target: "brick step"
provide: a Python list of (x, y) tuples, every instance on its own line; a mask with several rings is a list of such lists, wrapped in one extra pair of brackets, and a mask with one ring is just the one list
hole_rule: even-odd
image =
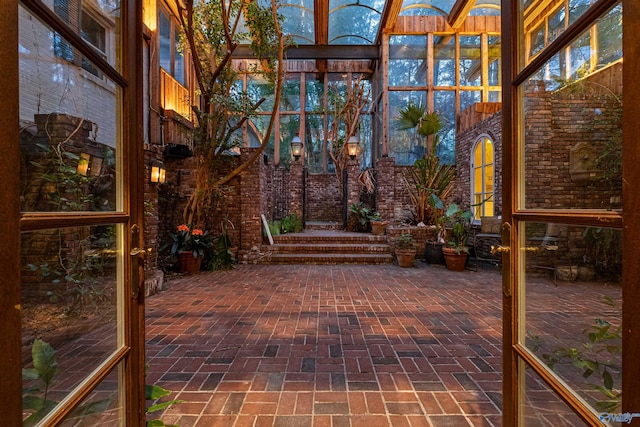
[(339, 231), (343, 231), (343, 223), (334, 221), (305, 221), (305, 230), (322, 230)]
[(272, 246), (263, 246), (263, 252), (271, 251), (275, 253), (329, 253), (350, 254), (373, 253), (381, 253), (390, 254), (390, 246), (386, 244), (372, 243), (365, 242), (359, 243), (321, 243), (278, 243)]
[(338, 254), (334, 253), (318, 254), (300, 254), (278, 253), (274, 253), (262, 259), (261, 263), (266, 264), (387, 264), (393, 262), (393, 257), (389, 254)]
[(301, 232), (303, 233), (282, 234), (284, 235), (273, 236), (274, 243), (307, 243), (320, 244), (324, 243), (329, 244), (339, 243), (350, 244), (364, 243), (369, 244), (386, 244), (387, 242), (386, 236), (379, 236), (367, 233), (327, 232), (318, 233), (308, 232)]

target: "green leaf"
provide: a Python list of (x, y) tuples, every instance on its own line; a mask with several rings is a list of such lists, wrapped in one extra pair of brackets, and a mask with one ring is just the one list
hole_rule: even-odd
[(608, 371), (605, 370), (602, 375), (604, 386), (606, 389), (611, 390), (613, 387), (613, 379), (611, 375)]
[(167, 408), (173, 405), (174, 404), (182, 403), (185, 401), (181, 400), (170, 400), (170, 401), (158, 403), (153, 405), (149, 406), (146, 411), (147, 413), (151, 413), (159, 411)]
[(168, 390), (156, 385), (145, 385), (145, 396), (146, 400), (154, 400), (168, 395), (172, 392)]
[(40, 378), (48, 385), (50, 384), (58, 369), (58, 365), (55, 359), (55, 350), (47, 343), (40, 339), (36, 339), (33, 344), (32, 349), (32, 356), (34, 368), (38, 373)]

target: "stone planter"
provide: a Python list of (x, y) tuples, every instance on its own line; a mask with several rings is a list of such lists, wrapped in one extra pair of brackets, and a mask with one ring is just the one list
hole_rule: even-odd
[(395, 250), (397, 261), (399, 266), (405, 268), (413, 267), (414, 262), (416, 253), (416, 249), (406, 249), (396, 248)]
[(179, 262), (179, 268), (181, 273), (196, 274), (200, 271), (202, 261), (202, 257), (198, 256), (194, 257), (192, 251), (185, 251), (178, 254)]
[(578, 266), (574, 265), (567, 265), (565, 266), (557, 266), (555, 270), (556, 278), (562, 281), (575, 281), (578, 276)]
[(446, 264), (447, 269), (453, 271), (464, 271), (465, 267), (468, 256), (469, 255), (465, 252), (456, 253), (455, 248), (443, 247), (443, 252)]

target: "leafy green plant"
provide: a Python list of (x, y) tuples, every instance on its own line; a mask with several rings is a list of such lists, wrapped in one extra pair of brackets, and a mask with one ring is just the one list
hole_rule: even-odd
[[(145, 387), (145, 397), (147, 401), (156, 401), (161, 398), (170, 395), (172, 392), (157, 385), (147, 385)], [(146, 413), (149, 414), (166, 409), (175, 404), (185, 402), (182, 400), (177, 400), (174, 399), (155, 403), (147, 407)], [(179, 427), (175, 425), (167, 425), (161, 419), (146, 420), (146, 427)]]
[(349, 209), (348, 226), (350, 231), (366, 232), (370, 230), (370, 220), (378, 220), (381, 218), (379, 212), (363, 206), (362, 202), (350, 205)]
[(415, 241), (411, 233), (403, 233), (395, 239), (395, 244), (396, 248), (402, 249), (406, 250), (415, 249)]
[(424, 137), (438, 133), (443, 128), (443, 122), (441, 116), (436, 112), (427, 112), (425, 106), (420, 102), (418, 104), (410, 100), (407, 105), (399, 111), (399, 117), (397, 121), (398, 129), (403, 130), (408, 130), (415, 129), (418, 134)]
[(459, 207), (456, 203), (451, 203), (444, 213), (444, 216), (446, 225), (445, 232), (445, 240), (448, 246), (454, 248), (456, 253), (460, 253), (462, 252), (469, 253), (469, 248), (467, 244), (471, 226), (471, 221), (473, 217), (473, 212), (469, 210), (465, 211)]
[[(578, 346), (560, 346), (550, 351), (542, 353), (542, 358), (553, 371), (560, 365), (570, 365), (582, 371), (582, 376), (585, 380), (595, 377), (599, 377), (599, 383), (587, 383), (602, 394), (604, 398), (596, 403), (596, 409), (609, 412), (613, 411), (621, 405), (621, 391), (614, 388), (614, 378), (620, 378), (622, 368), (617, 360), (622, 351), (621, 326), (615, 326), (604, 320), (596, 318), (595, 323), (582, 331), (585, 340)], [(530, 336), (531, 344), (534, 351), (539, 352), (544, 344), (539, 336)]]
[[(35, 339), (32, 348), (32, 356), (33, 368), (27, 368), (23, 369), (22, 374), (24, 383), (34, 383), (41, 382), (41, 386), (36, 385), (30, 385), (23, 389), (23, 410), (31, 413), (23, 420), (23, 426), (33, 426), (40, 422), (50, 411), (57, 406), (59, 402), (49, 399), (48, 395), (54, 379), (60, 372), (59, 366), (56, 360), (55, 351), (51, 345), (40, 339)], [(108, 408), (112, 402), (111, 398), (102, 400), (81, 405), (72, 411), (68, 418), (80, 417), (102, 412)], [(40, 389), (43, 385), (44, 389)]]
[(415, 161), (412, 167), (408, 168), (407, 172), (403, 177), (412, 205), (412, 217), (414, 224), (435, 224), (435, 212), (430, 198), (433, 194), (443, 201), (450, 196), (453, 187), (456, 171), (455, 166), (442, 164), (433, 150), (430, 154), (423, 158)]
[(294, 213), (287, 215), (281, 219), (280, 224), (282, 233), (296, 233), (302, 231), (302, 220), (299, 216)]
[(583, 231), (582, 236), (586, 244), (586, 250), (585, 257), (595, 265), (596, 271), (601, 275), (616, 280), (620, 279), (622, 263), (622, 231), (617, 229), (598, 227), (588, 227)]

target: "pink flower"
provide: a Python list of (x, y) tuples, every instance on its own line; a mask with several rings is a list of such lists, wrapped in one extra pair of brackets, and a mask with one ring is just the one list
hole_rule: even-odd
[(179, 232), (187, 232), (189, 231), (189, 227), (185, 224), (182, 224), (178, 226), (177, 229)]
[(194, 229), (192, 232), (193, 235), (203, 235), (203, 231), (200, 229)]

